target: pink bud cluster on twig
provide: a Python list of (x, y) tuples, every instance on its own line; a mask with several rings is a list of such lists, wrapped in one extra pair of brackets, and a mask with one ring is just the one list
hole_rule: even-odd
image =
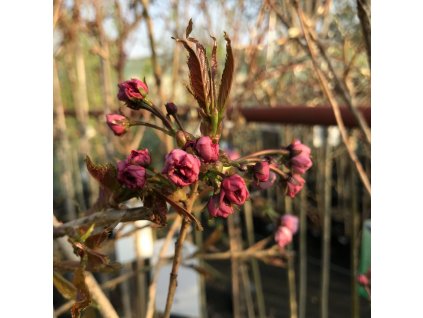
[[(305, 182), (303, 175), (312, 165), (310, 148), (296, 139), (287, 147), (263, 150), (237, 158), (219, 148), (219, 144), (233, 78), (234, 64), (231, 41), (225, 32), (224, 36), (226, 43), (226, 56), (224, 68), (220, 81), (216, 77), (218, 65), (217, 60), (217, 40), (213, 37), (213, 46), (210, 63), (208, 60), (205, 47), (197, 40), (190, 36), (193, 24), (191, 19), (185, 33), (185, 38), (174, 38), (178, 43), (184, 46), (188, 54), (189, 81), (188, 90), (197, 101), (201, 135), (195, 136), (185, 130), (178, 116), (178, 107), (172, 102), (165, 103), (166, 114), (150, 100), (148, 86), (145, 81), (135, 78), (119, 83), (117, 98), (134, 111), (150, 112), (156, 123), (133, 120), (120, 113), (106, 114), (106, 123), (115, 135), (120, 137), (128, 133), (131, 128), (138, 126), (146, 126), (173, 137), (177, 146), (165, 155), (162, 169), (156, 170), (151, 167), (152, 160), (149, 149), (132, 150), (128, 156), (116, 164), (94, 164), (87, 155), (86, 161), (89, 172), (100, 184), (100, 194), (96, 205), (101, 208), (116, 207), (132, 198), (139, 198), (143, 202), (143, 206), (152, 213), (151, 220), (160, 225), (166, 224), (169, 205), (184, 217), (175, 250), (164, 317), (169, 317), (176, 286), (176, 278), (181, 259), (182, 244), (192, 221), (198, 230), (202, 229), (201, 224), (192, 213), (192, 209), (201, 192), (206, 194), (208, 217), (227, 218), (243, 205), (250, 197), (250, 191), (267, 189), (275, 185), (281, 186), (284, 195), (294, 198), (304, 186)], [(292, 242), (292, 237), (298, 230), (298, 219), (291, 215), (284, 215), (275, 236), (276, 243), (282, 248)]]

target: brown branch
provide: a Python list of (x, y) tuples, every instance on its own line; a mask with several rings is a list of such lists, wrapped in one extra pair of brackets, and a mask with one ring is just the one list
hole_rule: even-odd
[[(179, 267), (181, 263), (183, 242), (184, 242), (190, 226), (191, 221), (188, 217), (184, 217), (181, 227), (179, 236), (177, 241), (175, 245), (175, 251), (170, 278), (165, 310), (164, 314), (164, 318), (169, 318), (172, 305), (177, 285), (177, 278)], [(193, 205), (199, 194), (198, 191), (198, 180), (194, 185), (189, 198), (187, 202), (187, 212), (191, 213)]]
[(145, 316), (147, 318), (152, 318), (154, 317), (157, 282), (157, 280), (159, 275), (160, 269), (164, 264), (166, 260), (165, 255), (171, 240), (181, 223), (182, 217), (179, 214), (172, 225), (171, 229), (167, 233), (162, 246), (160, 250), (158, 259), (153, 278), (149, 286), (148, 293), (148, 299), (149, 299), (147, 307), (147, 312)]
[(347, 149), (348, 153), (356, 168), (361, 180), (370, 196), (371, 193), (371, 188), (369, 179), (360, 162), (355, 152), (352, 148), (349, 142), (349, 138), (343, 121), (339, 106), (330, 89), (328, 84), (317, 63), (316, 55), (311, 45), (308, 31), (304, 25), (304, 16), (299, 5), (298, 0), (294, 0), (294, 4), (300, 21), (301, 26), (307, 45), (307, 46), (314, 68), (322, 89), (333, 109), (334, 113), (341, 136), (344, 143)]
[(239, 158), (235, 160), (235, 161), (239, 162), (249, 158), (262, 156), (267, 155), (289, 155), (289, 150), (279, 149), (266, 149), (268, 150), (264, 150), (249, 154)]
[(78, 228), (84, 226), (89, 226), (94, 223), (97, 226), (102, 226), (112, 224), (116, 222), (130, 222), (138, 220), (147, 220), (155, 222), (155, 217), (152, 210), (144, 207), (137, 207), (139, 208), (134, 208), (122, 210), (110, 209), (103, 211), (97, 212), (89, 215), (63, 224), (59, 226), (53, 226), (53, 237), (56, 238), (64, 236)]

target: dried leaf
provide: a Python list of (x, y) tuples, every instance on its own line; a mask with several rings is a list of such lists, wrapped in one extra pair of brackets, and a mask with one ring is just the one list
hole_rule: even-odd
[(187, 39), (192, 31), (193, 26), (192, 17), (189, 21), (188, 25), (186, 29), (186, 37)]
[(213, 40), (213, 45), (211, 59), (211, 80), (214, 82), (215, 77), (217, 69), (218, 64), (217, 63), (217, 45), (216, 38), (210, 35), (210, 36)]
[(75, 299), (76, 295), (76, 287), (69, 281), (60, 274), (54, 270), (53, 275), (53, 283), (56, 288), (64, 298), (69, 300), (74, 299)]
[(73, 284), (76, 288), (76, 295), (75, 302), (71, 309), (72, 318), (79, 318), (82, 311), (88, 307), (91, 302), (91, 296), (89, 292), (88, 288), (85, 282), (85, 276), (83, 268), (78, 268), (74, 274)]
[(226, 42), (226, 58), (224, 71), (223, 71), (219, 89), (218, 101), (217, 106), (221, 117), (222, 117), (230, 91), (232, 83), (233, 78), (234, 66), (234, 60), (231, 46), (231, 42), (225, 31), (224, 35)]
[(104, 187), (111, 191), (115, 191), (120, 188), (120, 184), (117, 180), (117, 172), (116, 168), (113, 164), (109, 163), (105, 164), (97, 164), (93, 163), (90, 157), (86, 156), (85, 162), (88, 170), (91, 175)]
[(145, 197), (143, 202), (145, 207), (148, 207), (152, 209), (155, 218), (153, 222), (161, 226), (165, 226), (167, 222), (167, 214), (168, 210), (167, 208), (166, 201), (161, 197), (159, 197), (153, 193), (152, 193)]
[(203, 228), (200, 222), (189, 212), (184, 208), (175, 202), (164, 195), (157, 191), (156, 190), (156, 194), (157, 194), (164, 199), (168, 203), (179, 213), (187, 217), (196, 224), (196, 229), (200, 231), (203, 231)]
[(53, 261), (53, 267), (54, 271), (63, 272), (74, 272), (80, 265), (80, 261), (76, 261), (64, 260), (62, 261)]
[(100, 233), (93, 235), (92, 235), (86, 239), (85, 243), (88, 247), (93, 249), (99, 247), (109, 236), (114, 226), (113, 227), (109, 227), (105, 229)]

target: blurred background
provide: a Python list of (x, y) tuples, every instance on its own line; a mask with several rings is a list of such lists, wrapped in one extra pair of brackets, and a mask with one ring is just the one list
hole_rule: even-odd
[[(226, 53), (223, 31), (230, 36), (235, 59), (235, 76), (230, 97), (229, 108), (220, 146), (228, 151), (242, 155), (263, 149), (287, 146), (296, 137), (312, 148), (313, 166), (306, 174), (306, 188), (292, 201), (277, 188), (252, 193), (251, 200), (231, 222), (201, 218), (206, 230), (201, 233), (191, 232), (189, 252), (241, 251), (274, 234), (280, 214), (291, 213), (300, 217), (300, 229), (285, 256), (279, 260), (251, 257), (239, 259), (229, 257), (220, 259), (195, 258), (185, 264), (185, 282), (192, 282), (177, 295), (173, 312), (175, 317), (370, 317), (370, 296), (357, 282), (357, 276), (370, 268), (370, 132), (370, 3), (364, 0), (350, 1), (311, 0), (299, 1), (299, 10), (289, 1), (214, 1), (186, 0), (164, 1), (134, 0), (53, 0), (54, 168), (54, 214), (62, 223), (80, 217), (97, 199), (98, 187), (86, 170), (84, 159), (87, 154), (96, 162), (114, 162), (125, 158), (131, 149), (150, 148), (154, 167), (160, 170), (164, 156), (174, 145), (153, 130), (138, 128), (121, 137), (114, 136), (105, 123), (105, 115), (120, 109), (127, 114), (148, 121), (149, 115), (124, 109), (117, 99), (117, 83), (132, 77), (145, 78), (150, 90), (149, 96), (158, 106), (171, 101), (178, 105), (185, 128), (199, 136), (199, 126), (195, 101), (187, 92), (188, 73), (185, 50), (170, 37), (184, 35), (189, 19), (194, 19), (193, 35), (211, 52), (211, 34), (218, 40), (218, 70), (222, 72)], [(103, 251), (123, 265), (119, 272), (96, 274), (97, 280), (120, 317), (145, 317), (153, 266), (157, 260), (157, 253), (170, 226), (161, 228), (139, 223), (120, 227), (112, 234)], [(156, 316), (160, 318), (161, 296), (165, 297), (169, 270), (164, 266), (158, 279)], [(56, 317), (69, 317), (70, 302), (55, 290), (54, 305)], [(85, 311), (85, 317), (104, 317), (95, 306)], [(336, 118), (332, 109), (339, 110), (340, 117)], [(62, 253), (55, 247), (55, 257)], [(299, 14), (305, 27), (303, 31)]]

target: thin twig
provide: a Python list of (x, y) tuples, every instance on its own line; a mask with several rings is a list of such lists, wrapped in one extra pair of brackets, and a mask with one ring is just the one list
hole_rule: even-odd
[[(165, 318), (169, 318), (172, 305), (176, 289), (177, 282), (177, 278), (179, 267), (181, 263), (182, 253), (182, 247), (186, 237), (191, 221), (188, 217), (185, 216), (182, 223), (179, 236), (177, 241), (175, 245), (175, 251), (170, 278), (169, 286), (164, 315)], [(198, 180), (194, 185), (189, 198), (187, 202), (187, 212), (191, 213), (193, 205), (198, 196)]]
[(164, 255), (166, 253), (171, 240), (181, 223), (182, 219), (181, 215), (178, 214), (170, 229), (167, 233), (162, 246), (159, 253), (158, 259), (153, 278), (149, 286), (148, 293), (148, 302), (147, 309), (146, 318), (152, 318), (154, 317), (157, 282), (159, 274), (160, 269), (163, 265), (165, 261)]
[(329, 315), (328, 309), (329, 303), (330, 271), (331, 240), (331, 203), (332, 197), (331, 193), (332, 189), (332, 159), (330, 156), (331, 148), (329, 142), (328, 128), (326, 129), (324, 156), (324, 165), (323, 196), (323, 230), (322, 249), (323, 253), (322, 258), (322, 266), (321, 270), (322, 275), (321, 296), (321, 318), (327, 318)]
[(140, 125), (145, 126), (159, 130), (168, 135), (172, 137), (174, 136), (174, 133), (167, 130), (161, 127), (157, 126), (153, 124), (148, 123), (139, 121), (137, 121), (130, 124), (133, 125)]
[(289, 150), (281, 149), (266, 149), (268, 150), (264, 150), (252, 153), (239, 158), (234, 161), (239, 162), (241, 161), (249, 158), (262, 156), (267, 155), (289, 155)]

